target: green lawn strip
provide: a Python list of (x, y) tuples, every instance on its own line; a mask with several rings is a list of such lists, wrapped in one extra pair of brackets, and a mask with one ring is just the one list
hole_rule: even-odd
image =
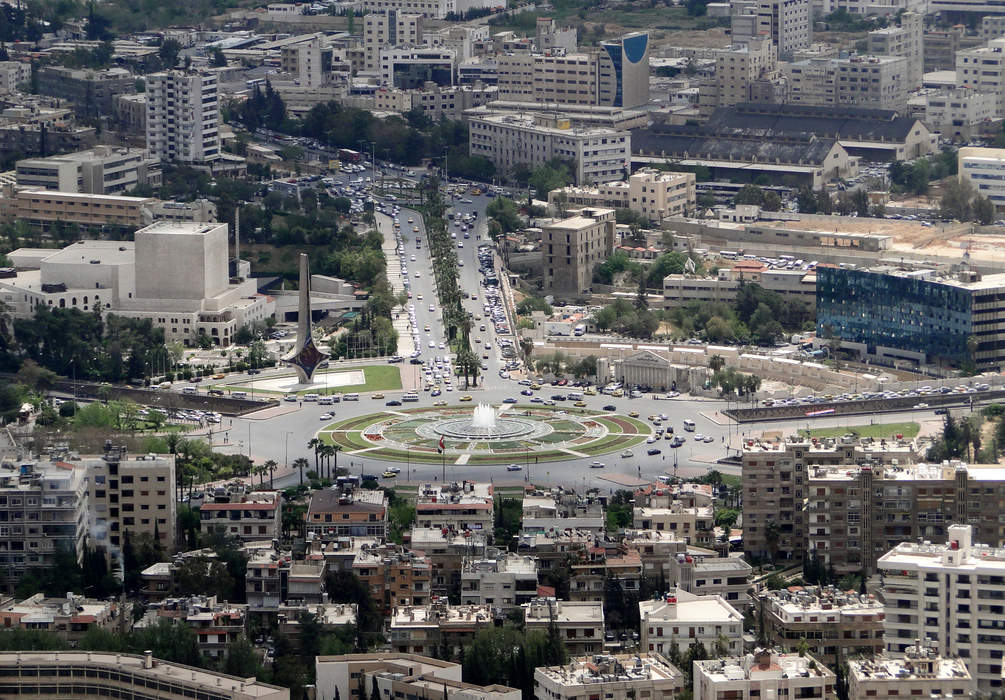
[(331, 372), (331, 374), (352, 371), (360, 371), (364, 373), (365, 383), (361, 384), (327, 388), (309, 388), (296, 392), (288, 392), (263, 389), (246, 385), (222, 384), (212, 387), (227, 391), (242, 391), (273, 395), (284, 395), (291, 393), (302, 395), (306, 393), (317, 393), (321, 395), (401, 390), (402, 386), (399, 367), (394, 365), (375, 365), (352, 369), (345, 369)]
[(900, 434), (907, 438), (912, 438), (918, 435), (920, 428), (919, 424), (915, 422), (898, 422), (892, 423), (850, 426), (840, 426), (828, 428), (813, 428), (809, 430), (803, 429), (799, 430), (799, 434), (804, 437), (812, 437), (823, 438), (840, 437), (850, 433), (854, 433), (862, 437), (893, 439), (895, 435)]

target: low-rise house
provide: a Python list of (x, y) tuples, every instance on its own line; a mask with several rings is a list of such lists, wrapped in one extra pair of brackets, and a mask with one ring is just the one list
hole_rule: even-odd
[(555, 625), (570, 655), (580, 655), (602, 652), (605, 629), (603, 604), (599, 602), (579, 602), (558, 600), (550, 597), (539, 597), (523, 605), (525, 629), (546, 631), (551, 625)]
[(693, 643), (700, 642), (710, 654), (718, 648), (729, 654), (740, 654), (742, 650), (743, 616), (720, 596), (700, 596), (677, 589), (657, 600), (639, 602), (642, 650), (670, 654), (674, 648), (683, 655)]

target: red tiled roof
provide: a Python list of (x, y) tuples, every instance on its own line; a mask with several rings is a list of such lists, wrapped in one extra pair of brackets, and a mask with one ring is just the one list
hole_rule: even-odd
[(278, 507), (278, 503), (259, 503), (217, 503), (203, 504), (199, 510), (219, 511), (230, 510), (274, 510)]

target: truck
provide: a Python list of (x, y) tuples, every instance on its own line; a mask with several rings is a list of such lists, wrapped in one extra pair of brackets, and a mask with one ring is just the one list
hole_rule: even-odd
[(586, 324), (579, 324), (575, 326), (573, 331), (573, 335), (578, 337), (583, 336), (586, 332)]

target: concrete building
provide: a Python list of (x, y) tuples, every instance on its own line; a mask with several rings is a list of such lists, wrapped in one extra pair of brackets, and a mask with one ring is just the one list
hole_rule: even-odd
[(686, 553), (679, 553), (671, 558), (670, 575), (667, 580), (673, 586), (699, 596), (719, 596), (739, 610), (744, 610), (750, 607), (752, 602), (748, 592), (751, 587), (752, 567), (740, 556), (721, 557), (710, 552), (692, 548)]
[(410, 654), (435, 653), (452, 657), (463, 647), (468, 647), (480, 629), (494, 626), (494, 617), (490, 606), (450, 605), (445, 598), (424, 606), (403, 606), (393, 609), (390, 620), (390, 643), (393, 651)]
[(108, 227), (121, 227), (132, 231), (152, 223), (153, 219), (149, 206), (156, 201), (152, 198), (143, 198), (120, 195), (112, 195), (58, 192), (50, 190), (23, 189), (13, 191), (9, 197), (0, 198), (0, 210), (5, 221), (22, 221), (36, 229), (45, 232), (62, 225), (74, 225), (85, 231), (100, 231)]
[(924, 15), (914, 12), (905, 12), (900, 17), (900, 25), (874, 30), (868, 33), (867, 54), (872, 55), (899, 56), (907, 59), (906, 70), (907, 90), (912, 91), (920, 87), (924, 65)]
[(416, 503), (416, 527), (445, 529), (449, 532), (463, 533), (469, 531), (475, 534), (483, 533), (490, 537), (494, 530), (494, 507), (492, 484), (464, 481), (447, 484), (424, 484), (419, 487)]
[(367, 587), (376, 606), (385, 616), (397, 607), (410, 606), (424, 606), (430, 603), (432, 569), (429, 559), (420, 551), (410, 551), (396, 545), (389, 544), (381, 546), (363, 546), (353, 559), (351, 570)]
[(590, 495), (582, 495), (559, 488), (554, 488), (549, 492), (537, 492), (525, 495), (522, 504), (521, 534), (542, 533), (552, 533), (569, 531), (586, 532), (599, 536), (605, 532), (605, 519), (604, 506), (601, 500)]
[(380, 67), (380, 50), (387, 47), (408, 46), (421, 46), (423, 37), (422, 14), (400, 13), (392, 8), (385, 11), (366, 14), (363, 18), (363, 44), (366, 60), (365, 67), (367, 71), (377, 71)]
[(429, 83), (420, 88), (411, 90), (383, 87), (375, 91), (373, 97), (373, 107), (376, 111), (404, 113), (414, 109), (420, 110), (434, 122), (443, 119), (460, 120), (464, 118), (465, 111), (488, 104), (497, 98), (498, 91), (495, 86), (478, 84), (441, 87), (433, 83)]
[(804, 656), (794, 653), (782, 653), (769, 649), (759, 649), (747, 656), (694, 661), (693, 700), (721, 700), (728, 697), (737, 700), (750, 700), (760, 697), (820, 698), (831, 700), (835, 698), (835, 674), (811, 656)]
[(595, 694), (610, 700), (629, 700), (642, 697), (658, 700), (672, 700), (683, 690), (684, 674), (663, 655), (652, 653), (623, 654), (573, 658), (565, 666), (539, 667), (534, 672), (535, 700), (573, 700), (578, 697), (589, 697)]
[(997, 212), (1005, 209), (1005, 184), (1002, 180), (1002, 171), (1005, 171), (1005, 149), (973, 147), (968, 146), (959, 149), (957, 153), (959, 177), (961, 181), (968, 181), (977, 191), (981, 195), (991, 200)]
[(466, 605), (489, 606), (500, 613), (505, 614), (531, 600), (537, 596), (538, 577), (536, 561), (531, 557), (512, 553), (504, 554), (500, 552), (493, 558), (466, 558), (461, 571), (461, 603)]
[(643, 568), (643, 575), (654, 580), (664, 579), (669, 582), (674, 582), (674, 570), (678, 555), (683, 554), (688, 550), (688, 546), (679, 533), (666, 531), (627, 529), (624, 534), (623, 542), (625, 547), (638, 552)]
[[(999, 313), (987, 313), (988, 306), (1005, 287), (1005, 274), (982, 275), (966, 270), (954, 276), (943, 276), (931, 269), (907, 270), (886, 266), (867, 269), (852, 269), (820, 266), (817, 270), (817, 327), (819, 334), (826, 325), (842, 342), (842, 346), (861, 357), (921, 364), (944, 362), (959, 364), (971, 357), (966, 342), (975, 335), (979, 341), (973, 359), (979, 370), (997, 369), (1005, 361), (1005, 330), (998, 331)], [(960, 150), (960, 177), (970, 179), (981, 193), (1000, 205), (1005, 203), (1005, 193), (995, 181), (1005, 164), (992, 153), (977, 155), (965, 148)], [(947, 304), (951, 304), (952, 314), (946, 314)]]
[(111, 195), (124, 193), (139, 184), (152, 184), (151, 178), (160, 173), (147, 158), (143, 149), (105, 146), (98, 146), (89, 150), (42, 158), (30, 158), (17, 161), (15, 168), (18, 186), (36, 189), (56, 190), (61, 192)]
[[(354, 700), (367, 700), (372, 683), (366, 683), (367, 676), (386, 672), (395, 673), (405, 678), (422, 677), (436, 682), (459, 683), (462, 677), (462, 668), (459, 664), (419, 655), (393, 652), (379, 652), (336, 656), (319, 656), (315, 658), (317, 700), (334, 700), (338, 697)], [(360, 685), (364, 688), (361, 694)]]
[(245, 576), (246, 599), (250, 612), (263, 613), (276, 612), (285, 601), (291, 567), (293, 563), (290, 551), (279, 551), (273, 547), (250, 550)]
[(221, 157), (219, 122), (218, 73), (210, 71), (173, 70), (148, 75), (146, 79), (147, 111), (146, 137), (149, 156), (165, 161), (175, 161), (199, 165), (212, 163)]
[(237, 538), (245, 542), (260, 541), (276, 539), (280, 536), (282, 503), (278, 492), (253, 492), (231, 502), (204, 503), (200, 508), (200, 531), (205, 534), (216, 532), (231, 538)]
[(384, 47), (379, 53), (379, 66), (381, 86), (406, 90), (424, 88), (430, 83), (443, 87), (450, 87), (456, 84), (455, 73), (457, 58), (453, 50), (445, 48), (413, 47)]
[(556, 158), (575, 162), (575, 179), (578, 184), (609, 181), (623, 177), (627, 170), (631, 152), (631, 133), (604, 128), (573, 128), (569, 120), (542, 115), (527, 116), (487, 114), (469, 119), (470, 133), (469, 155), (481, 155), (492, 161), (500, 171), (510, 171), (518, 163), (534, 168)]
[(1002, 687), (1002, 650), (1005, 640), (1001, 632), (1005, 625), (999, 598), (1005, 594), (1005, 552), (972, 543), (972, 527), (968, 525), (950, 525), (947, 544), (903, 542), (883, 556), (878, 562), (886, 611), (884, 638), (887, 651), (895, 655), (903, 654), (923, 639), (928, 649), (940, 656), (962, 658), (971, 675), (971, 682), (966, 691), (968, 695), (995, 693)]
[(168, 553), (174, 550), (176, 526), (175, 459), (173, 455), (145, 454), (130, 458), (123, 448), (112, 448), (101, 459), (83, 460), (88, 472), (90, 505), (93, 520), (91, 526), (89, 547), (94, 548), (102, 547), (113, 551), (121, 548), (127, 532), (135, 546), (138, 534), (148, 536)]
[[(801, 558), (807, 549), (806, 517), (813, 511), (804, 512), (803, 504), (808, 492), (807, 474), (813, 465), (843, 465), (876, 460), (885, 463), (910, 464), (915, 461), (915, 450), (909, 443), (864, 441), (860, 442), (830, 439), (815, 442), (792, 435), (783, 441), (749, 441), (745, 443), (741, 457), (743, 466), (744, 548), (749, 555), (759, 558)], [(769, 548), (767, 533), (772, 522), (779, 535)]]
[(308, 89), (316, 89), (327, 85), (331, 80), (334, 61), (334, 50), (323, 33), (304, 36), (304, 40), (282, 46), (280, 67), (283, 73), (294, 77), (297, 86)]
[(714, 516), (712, 507), (689, 507), (679, 502), (672, 501), (642, 506), (637, 505), (633, 510), (633, 528), (645, 530), (668, 531), (679, 535), (686, 543), (702, 546), (712, 545), (714, 537)]
[(241, 678), (155, 659), (150, 654), (140, 655), (117, 653), (62, 651), (57, 652), (0, 652), (0, 692), (7, 696), (18, 696), (30, 690), (32, 696), (41, 700), (54, 700), (71, 696), (113, 694), (118, 697), (135, 697), (148, 694), (151, 686), (157, 687), (156, 697), (160, 700), (179, 700), (202, 696), (216, 700), (290, 700), (289, 689), (259, 682), (252, 678)]
[(770, 37), (777, 50), (778, 57), (783, 60), (790, 60), (794, 52), (811, 47), (812, 39), (812, 22), (813, 18), (810, 0), (758, 0), (756, 7), (756, 36)]
[(987, 92), (996, 95), (997, 101), (996, 117), (1000, 118), (1005, 116), (1005, 36), (988, 41), (987, 45), (958, 51), (956, 55), (956, 83), (958, 87), (967, 87), (976, 91)]
[(545, 225), (542, 229), (542, 248), (545, 288), (557, 292), (578, 294), (590, 288), (594, 267), (613, 255), (615, 219), (613, 209), (584, 209), (578, 215)]
[(778, 49), (776, 43), (769, 37), (757, 37), (742, 43), (737, 43), (715, 53), (715, 73), (713, 82), (703, 85), (699, 96), (701, 113), (703, 117), (710, 115), (715, 108), (749, 102), (753, 99), (752, 88), (761, 81), (770, 80), (775, 76), (778, 66)]
[(78, 562), (82, 559), (89, 530), (89, 510), (87, 469), (84, 465), (64, 462), (42, 463), (24, 461), (19, 463), (6, 462), (0, 465), (0, 514), (3, 523), (0, 527), (0, 586), (7, 592), (13, 591), (21, 578), (32, 569), (41, 567), (52, 568), (57, 562), (57, 553), (65, 551), (75, 555)]
[(49, 598), (43, 593), (38, 593), (20, 601), (7, 600), (0, 604), (0, 627), (6, 630), (18, 629), (49, 632), (61, 639), (74, 643), (78, 642), (92, 629), (116, 632), (131, 625), (131, 620), (125, 625), (122, 617), (131, 615), (132, 605), (127, 603), (123, 609), (117, 600), (103, 600), (91, 599), (69, 592), (65, 597)]
[(685, 216), (696, 207), (695, 174), (688, 172), (673, 172), (642, 169), (630, 175), (627, 182), (617, 181), (582, 187), (570, 186), (553, 190), (548, 195), (549, 203), (557, 207), (574, 206), (630, 209), (654, 221), (673, 216)]
[(454, 16), (463, 15), (472, 10), (493, 8), (499, 0), (362, 0), (361, 5), (366, 12), (381, 12), (389, 10), (395, 10), (405, 13), (419, 14), (428, 19), (444, 19), (449, 15)]
[(890, 56), (857, 55), (846, 58), (828, 58), (812, 59), (787, 64), (782, 68), (789, 81), (789, 99), (793, 104), (827, 106), (857, 106), (902, 111), (906, 108), (910, 82), (908, 60), (902, 56)]
[(602, 602), (572, 601), (563, 601), (548, 597), (544, 598), (538, 597), (523, 605), (525, 630), (546, 631), (552, 623), (556, 626), (568, 652), (572, 656), (597, 653), (603, 650), (605, 627), (603, 606)]
[(748, 264), (744, 261), (729, 268), (719, 268), (717, 276), (699, 277), (683, 274), (671, 274), (663, 279), (664, 308), (671, 309), (694, 303), (725, 302), (732, 303), (742, 284), (758, 284), (763, 288), (778, 293), (793, 303), (799, 303), (812, 310), (816, 299), (816, 277), (813, 273), (800, 270), (772, 269), (761, 263)]
[(118, 94), (113, 99), (114, 113), (120, 129), (132, 136), (139, 136), (145, 143), (147, 107), (147, 97), (145, 93), (136, 93), (134, 94)]
[(769, 643), (780, 649), (794, 649), (805, 639), (813, 656), (831, 666), (841, 660), (871, 655), (883, 652), (884, 606), (875, 596), (842, 591), (832, 586), (794, 586), (788, 588), (760, 593), (757, 600), (765, 627), (765, 637)]
[(450, 590), (459, 586), (461, 571), (466, 557), (488, 557), (490, 552), (487, 533), (443, 531), (439, 528), (423, 528), (413, 527), (409, 540), (411, 548), (424, 553), (431, 567), (431, 595), (447, 596)]
[(968, 141), (981, 133), (996, 118), (998, 99), (994, 93), (980, 91), (965, 87), (925, 94), (925, 108), (924, 121), (932, 130), (940, 133), (943, 138), (960, 142)]
[(313, 492), (306, 517), (306, 532), (324, 540), (329, 540), (346, 536), (361, 537), (365, 536), (383, 538), (387, 537), (388, 517), (388, 505), (386, 496), (382, 491), (359, 489), (344, 491), (336, 489), (326, 489)]
[(742, 652), (743, 616), (720, 596), (699, 596), (676, 588), (661, 599), (639, 602), (641, 625), (641, 650), (669, 654), (674, 649), (684, 655), (692, 643), (701, 642), (707, 650), (715, 650), (725, 640), (727, 654), (738, 654)]
[(938, 656), (926, 647), (910, 647), (902, 658), (882, 654), (872, 658), (852, 659), (848, 660), (849, 700), (866, 700), (873, 697), (887, 697), (898, 695), (920, 696), (930, 698), (956, 698), (968, 696), (971, 676), (963, 659)]
[(87, 117), (107, 116), (113, 114), (113, 100), (116, 95), (136, 92), (135, 83), (136, 79), (127, 69), (114, 67), (99, 70), (69, 68), (57, 65), (38, 68), (38, 89), (41, 94), (68, 100), (73, 103), (78, 116)]
[(10, 94), (18, 91), (19, 86), (30, 81), (31, 73), (31, 64), (18, 61), (2, 61), (0, 64), (0, 94)]

